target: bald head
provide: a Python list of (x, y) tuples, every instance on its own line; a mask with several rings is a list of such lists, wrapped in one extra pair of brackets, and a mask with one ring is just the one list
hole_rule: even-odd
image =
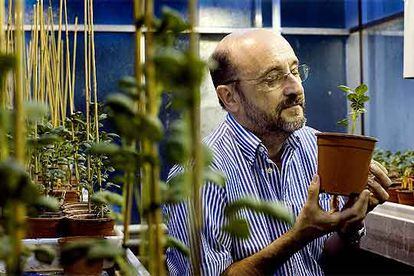
[[(277, 57), (282, 57), (285, 55), (295, 56), (293, 50), (288, 42), (281, 35), (270, 30), (260, 29), (251, 30), (236, 32), (228, 35), (220, 41), (210, 59), (215, 63), (213, 67), (210, 71), (215, 88), (226, 83), (231, 80), (259, 75), (266, 70), (265, 64)], [(222, 102), (219, 103), (223, 106)]]

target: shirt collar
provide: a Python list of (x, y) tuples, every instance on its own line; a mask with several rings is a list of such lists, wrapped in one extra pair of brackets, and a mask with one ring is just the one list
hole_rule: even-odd
[[(233, 116), (229, 112), (226, 117), (226, 121), (230, 127), (233, 133), (234, 137), (246, 159), (252, 164), (253, 164), (256, 157), (257, 152), (260, 147), (267, 155), (267, 150), (260, 139), (254, 134), (250, 131), (237, 122)], [(299, 147), (300, 141), (298, 134), (294, 131), (288, 138), (285, 143), (284, 147), (288, 147), (293, 150)]]
[(256, 155), (256, 151), (258, 147), (261, 143), (261, 141), (258, 137), (238, 123), (232, 115), (228, 113), (226, 117), (226, 120), (232, 131), (235, 139), (239, 146), (243, 154), (251, 164), (253, 163)]

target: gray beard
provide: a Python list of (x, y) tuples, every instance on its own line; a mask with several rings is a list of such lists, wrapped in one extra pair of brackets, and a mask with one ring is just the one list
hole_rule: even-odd
[[(245, 98), (243, 92), (239, 91), (242, 106), (244, 108), (247, 119), (250, 121), (253, 132), (258, 134), (272, 132), (280, 132), (291, 133), (303, 127), (306, 123), (306, 118), (304, 117), (292, 122), (287, 122), (281, 117), (281, 113), (283, 109), (283, 103), (279, 104), (274, 111), (270, 114), (260, 110)], [(305, 112), (305, 106), (303, 103), (303, 112)]]

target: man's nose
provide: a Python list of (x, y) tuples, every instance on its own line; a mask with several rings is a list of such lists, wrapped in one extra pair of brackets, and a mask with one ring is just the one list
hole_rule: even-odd
[(299, 95), (303, 94), (303, 87), (301, 81), (291, 73), (286, 76), (285, 83), (283, 91), (285, 96), (295, 95)]

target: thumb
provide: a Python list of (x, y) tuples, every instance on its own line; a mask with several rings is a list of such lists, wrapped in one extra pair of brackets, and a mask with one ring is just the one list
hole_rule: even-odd
[(320, 182), (319, 177), (318, 175), (314, 175), (313, 179), (308, 189), (308, 197), (307, 201), (310, 203), (314, 203), (318, 204), (319, 200), (319, 196)]

